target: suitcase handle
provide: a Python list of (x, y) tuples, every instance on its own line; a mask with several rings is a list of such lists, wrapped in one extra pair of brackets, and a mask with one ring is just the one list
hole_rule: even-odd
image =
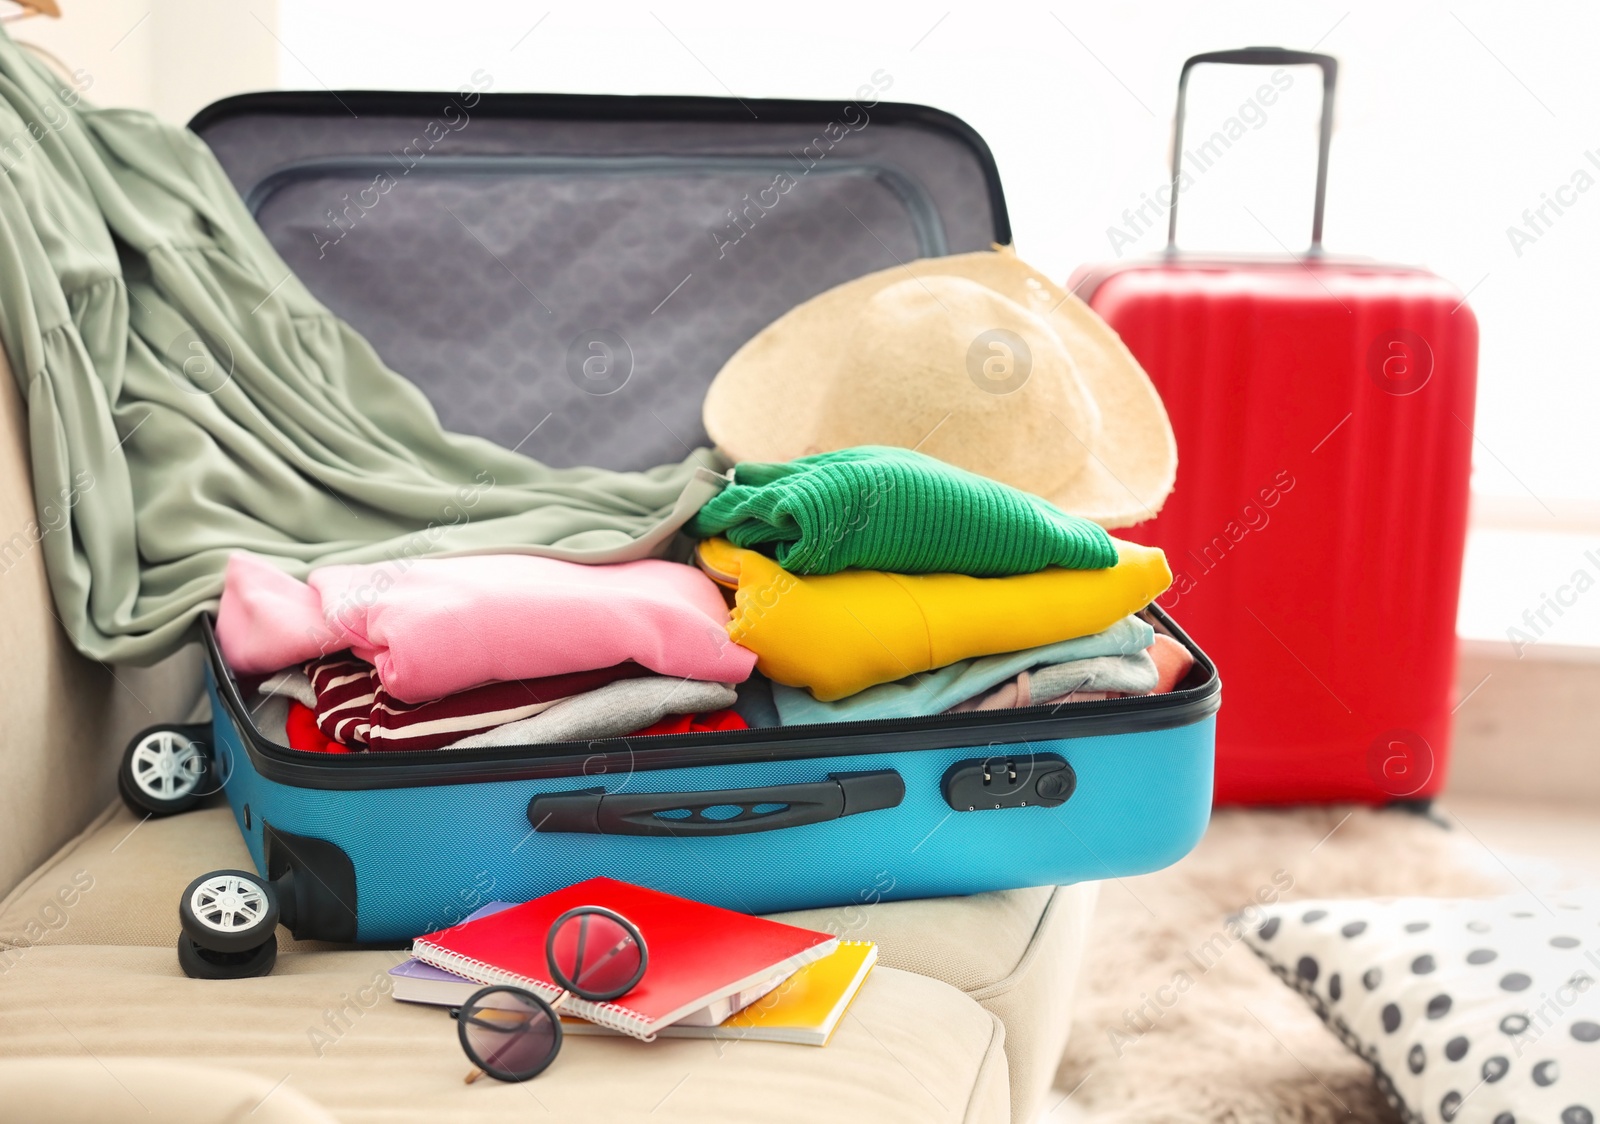
[[(739, 789), (669, 793), (607, 793), (603, 788), (534, 796), (526, 813), (536, 832), (692, 837), (736, 835), (811, 824), (869, 811), (897, 807), (904, 798), (905, 785), (898, 771), (831, 773), (825, 781)], [(712, 816), (705, 813), (723, 808), (728, 814)]]
[(1248, 47), (1240, 49), (1202, 53), (1188, 58), (1181, 68), (1176, 105), (1171, 167), (1171, 205), (1169, 213), (1168, 252), (1176, 251), (1175, 243), (1187, 85), (1190, 72), (1196, 65), (1209, 63), (1240, 65), (1283, 66), (1290, 65), (1317, 65), (1322, 71), (1323, 87), (1317, 176), (1310, 253), (1321, 254), (1327, 173), (1333, 118), (1333, 106), (1338, 66), (1337, 59), (1328, 55), (1275, 47)]

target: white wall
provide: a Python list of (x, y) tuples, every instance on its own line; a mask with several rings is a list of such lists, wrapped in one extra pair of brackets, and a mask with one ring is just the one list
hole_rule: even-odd
[[(1600, 544), (1600, 285), (1600, 188), (1586, 192), (1518, 246), (1508, 232), (1600, 153), (1600, 100), (1592, 97), (1592, 44), (1600, 39), (1600, 9), (1544, 1), (1510, 8), (1483, 0), (1402, 5), (1376, 0), (1108, 4), (1060, 3), (1053, 9), (1001, 2), (959, 6), (827, 2), (792, 5), (601, 2), (552, 9), (506, 0), (142, 0), (64, 0), (66, 18), (16, 25), (17, 38), (37, 40), (95, 79), (87, 96), (97, 104), (143, 106), (179, 122), (218, 96), (259, 87), (456, 89), (480, 68), (494, 77), (493, 89), (842, 98), (880, 68), (893, 77), (889, 98), (935, 105), (961, 115), (991, 143), (1002, 172), (1020, 251), (1059, 279), (1079, 264), (1158, 249), (1163, 226), (1140, 223), (1129, 246), (1109, 234), (1165, 180), (1175, 79), (1183, 58), (1199, 51), (1264, 42), (1326, 51), (1341, 58), (1342, 73), (1328, 200), (1328, 249), (1428, 265), (1469, 292), (1483, 330), (1474, 486), (1480, 525), (1470, 552), (1461, 631), (1505, 646), (1506, 631), (1560, 592)], [(1302, 245), (1308, 228), (1317, 85), (1306, 72), (1183, 198), (1179, 240), (1188, 247), (1277, 252)], [(1261, 75), (1212, 69), (1193, 80), (1190, 136), (1204, 136), (1253, 97)], [(1568, 611), (1531, 654), (1575, 646), (1600, 652), (1600, 591)]]
[[(1328, 51), (1344, 65), (1329, 190), (1329, 250), (1428, 265), (1471, 293), (1484, 330), (1477, 490), (1514, 501), (1539, 516), (1600, 500), (1600, 371), (1594, 264), (1600, 250), (1600, 189), (1591, 192), (1518, 257), (1506, 233), (1600, 146), (1600, 100), (1592, 96), (1593, 44), (1600, 39), (1600, 8), (1550, 2), (1515, 5), (1324, 0), (1294, 4), (1149, 0), (1136, 5), (1060, 2), (1054, 8), (997, 2), (958, 6), (893, 3), (722, 4), (593, 2), (556, 8), (507, 0), (460, 0), (442, 9), (434, 0), (281, 0), (285, 85), (453, 89), (479, 67), (495, 76), (495, 89), (842, 98), (880, 67), (895, 77), (889, 98), (935, 105), (962, 116), (989, 140), (999, 160), (1021, 252), (1056, 277), (1114, 253), (1106, 232), (1164, 180), (1176, 79), (1183, 58), (1199, 51), (1264, 43)], [(1308, 74), (1184, 201), (1186, 244), (1274, 252), (1304, 244), (1308, 223), (1315, 85)], [(1261, 77), (1212, 71), (1196, 81), (1196, 122), (1214, 124), (1239, 106)], [(1146, 253), (1161, 244), (1151, 233), (1123, 252)]]
[(278, 0), (59, 0), (64, 14), (60, 20), (34, 18), (11, 26), (16, 40), (45, 47), (72, 72), (81, 71), (91, 80), (85, 95), (95, 105), (146, 108), (171, 121), (184, 122), (207, 103), (232, 93), (277, 86), (281, 45), (276, 37)]
[[(1483, 331), (1474, 483), (1479, 521), (1514, 533), (1477, 535), (1470, 551), (1462, 634), (1505, 642), (1506, 630), (1559, 591), (1600, 541), (1600, 299), (1600, 179), (1530, 244), (1513, 245), (1507, 231), (1600, 152), (1600, 100), (1593, 97), (1593, 44), (1600, 39), (1600, 8), (1544, 1), (1507, 6), (1483, 0), (1397, 4), (1386, 0), (1100, 4), (1063, 0), (1051, 8), (995, 1), (956, 6), (895, 3), (717, 4), (598, 1), (556, 8), (504, 0), (459, 0), (443, 10), (432, 0), (280, 0), (286, 86), (455, 89), (480, 67), (504, 90), (844, 98), (879, 68), (894, 76), (889, 99), (931, 104), (961, 115), (989, 141), (999, 162), (1020, 252), (1060, 280), (1082, 263), (1157, 250), (1164, 240), (1164, 223), (1117, 247), (1108, 233), (1165, 180), (1176, 79), (1183, 58), (1202, 51), (1264, 43), (1326, 51), (1342, 60), (1325, 240), (1330, 251), (1427, 265), (1469, 292)], [(1181, 245), (1278, 253), (1305, 245), (1309, 223), (1318, 85), (1307, 71), (1182, 199)], [(1204, 136), (1251, 98), (1263, 75), (1208, 67), (1192, 79), (1191, 136)], [(1600, 653), (1600, 590), (1562, 617), (1533, 654), (1578, 644)]]

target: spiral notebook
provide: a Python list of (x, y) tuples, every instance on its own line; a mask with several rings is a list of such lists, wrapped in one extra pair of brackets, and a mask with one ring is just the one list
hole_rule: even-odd
[(565, 911), (583, 905), (599, 905), (621, 914), (639, 928), (648, 951), (648, 968), (639, 985), (616, 1001), (597, 1003), (569, 996), (561, 1011), (647, 1041), (664, 1027), (726, 998), (796, 970), (835, 951), (839, 942), (832, 936), (715, 907), (606, 878), (595, 878), (506, 910), (418, 938), (411, 952), (416, 959), (483, 984), (520, 986), (552, 1001), (562, 992), (549, 978), (544, 942), (550, 925)]
[[(828, 1043), (875, 964), (878, 951), (872, 942), (841, 941), (835, 952), (804, 967), (757, 996), (744, 992), (736, 999), (737, 1010), (712, 1025), (689, 1018), (658, 1031), (664, 1038), (679, 1037), (778, 1042), (821, 1047)], [(562, 1019), (566, 1033), (600, 1035), (614, 1033), (579, 1019)]]

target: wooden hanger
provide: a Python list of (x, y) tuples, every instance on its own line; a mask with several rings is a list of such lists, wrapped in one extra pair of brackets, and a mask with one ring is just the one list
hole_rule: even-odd
[(0, 22), (12, 23), (38, 16), (60, 19), (61, 14), (56, 0), (11, 0), (19, 10), (0, 17)]

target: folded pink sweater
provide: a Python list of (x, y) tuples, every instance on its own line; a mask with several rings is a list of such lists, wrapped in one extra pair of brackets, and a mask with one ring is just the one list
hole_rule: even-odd
[(321, 567), (302, 583), (259, 557), (236, 552), (228, 562), (216, 629), (223, 656), (237, 674), (267, 673), (347, 648), (375, 666), (387, 692), (406, 702), (424, 702), (493, 681), (535, 678), (606, 667), (631, 660), (663, 675), (726, 683), (743, 682), (753, 670), (756, 654), (733, 643), (725, 632), (729, 612), (717, 585), (694, 567), (655, 559), (606, 565), (584, 565), (531, 556), (502, 554)]

